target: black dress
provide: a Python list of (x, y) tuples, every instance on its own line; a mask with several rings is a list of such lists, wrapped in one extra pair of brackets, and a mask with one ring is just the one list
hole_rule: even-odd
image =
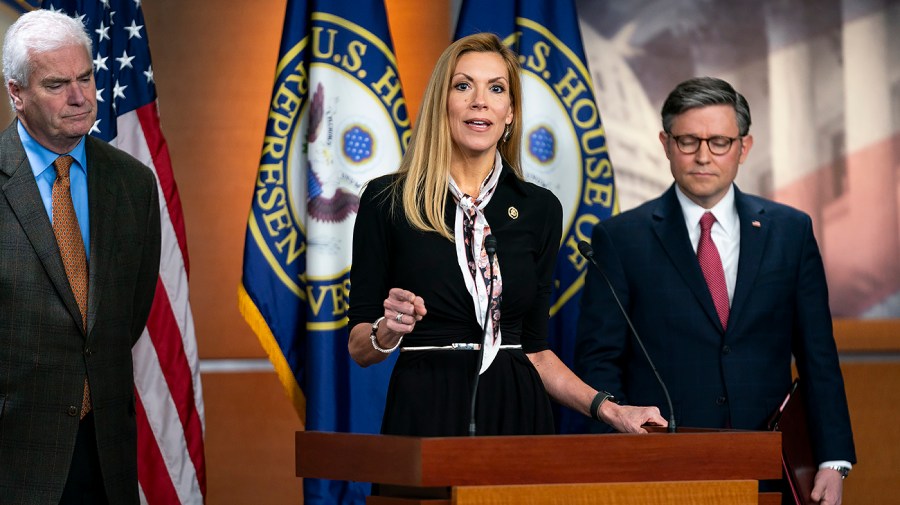
[[(522, 344), (522, 350), (500, 350), (494, 362), (480, 378), (476, 409), (477, 435), (551, 434), (555, 431), (549, 399), (538, 374), (525, 354), (548, 350), (547, 331), (552, 274), (561, 234), (562, 208), (552, 192), (518, 179), (505, 165), (494, 195), (483, 211), (498, 242), (497, 254), (503, 281), (500, 324), (503, 344)], [(453, 243), (437, 234), (414, 230), (407, 222), (401, 206), (391, 209), (392, 190), (388, 187), (397, 175), (387, 175), (371, 181), (363, 193), (354, 229), (349, 318), (350, 328), (360, 323), (371, 323), (384, 314), (383, 302), (392, 287), (406, 289), (424, 298), (427, 314), (404, 339), (402, 346), (440, 346), (461, 342), (481, 342), (481, 329), (476, 318), (474, 303), (465, 286)], [(416, 436), (455, 436), (468, 434), (471, 390), (475, 372), (476, 351), (402, 351), (392, 372), (381, 433)], [(448, 192), (445, 220), (452, 230), (457, 206)]]

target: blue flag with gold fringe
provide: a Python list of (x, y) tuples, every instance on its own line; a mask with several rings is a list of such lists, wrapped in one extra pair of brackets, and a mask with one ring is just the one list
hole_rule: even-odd
[[(241, 313), (257, 335), (308, 430), (378, 433), (383, 412), (390, 365), (363, 369), (352, 363), (347, 350), (347, 311), (352, 232), (362, 187), (371, 179), (396, 170), (409, 138), (409, 118), (397, 71), (384, 5), (380, 0), (289, 0), (260, 160), (246, 233), (242, 282), (238, 289)], [(369, 484), (304, 479), (304, 501), (307, 505), (363, 503)]]
[(35, 9), (40, 8), (41, 2), (43, 0), (2, 0), (0, 3), (0, 7), (4, 6), (8, 6), (13, 14), (20, 14)]
[[(553, 301), (550, 313), (550, 342), (553, 349), (568, 366), (573, 367), (576, 329), (580, 296), (587, 264), (578, 252), (577, 243), (581, 240), (590, 241), (592, 226), (618, 212), (612, 169), (603, 128), (586, 61), (574, 0), (492, 0), (489, 5), (490, 15), (485, 15), (486, 3), (475, 0), (463, 0), (456, 31), (456, 38), (479, 32), (494, 32), (519, 55), (523, 85), (523, 168), (527, 179), (554, 192), (564, 208), (563, 237), (555, 271)], [(562, 409), (557, 412), (557, 426), (562, 434), (586, 431), (586, 418), (568, 409)]]

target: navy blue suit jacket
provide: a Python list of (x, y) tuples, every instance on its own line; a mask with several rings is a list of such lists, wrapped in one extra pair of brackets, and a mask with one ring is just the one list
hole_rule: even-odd
[[(723, 331), (688, 235), (680, 205), (673, 186), (660, 197), (595, 226), (592, 239), (596, 260), (607, 274), (671, 394), (678, 426), (764, 430), (768, 419), (784, 399), (792, 383), (791, 361), (793, 355), (807, 394), (813, 444), (819, 461), (838, 460), (856, 461), (845, 392), (833, 335), (824, 269), (809, 216), (798, 210), (735, 190), (735, 203), (740, 221), (740, 249), (737, 279), (727, 329)], [(587, 273), (577, 337), (576, 368), (581, 377), (595, 388), (609, 391), (628, 404), (658, 406), (665, 418), (670, 413), (652, 370), (629, 332), (601, 275), (592, 268)], [(593, 430), (603, 430), (601, 423), (594, 423)]]

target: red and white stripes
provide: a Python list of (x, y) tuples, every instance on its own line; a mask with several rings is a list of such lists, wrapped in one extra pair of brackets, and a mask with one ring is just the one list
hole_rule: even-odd
[(157, 103), (152, 103), (117, 118), (118, 135), (112, 144), (127, 152), (154, 170), (159, 184), (162, 235), (160, 270), (155, 299), (145, 331), (133, 349), (135, 382), (137, 397), (138, 451), (138, 470), (142, 504), (196, 504), (205, 502), (206, 488), (204, 445), (205, 418), (199, 369), (199, 360), (188, 293), (188, 257), (182, 210), (165, 141), (160, 130)]

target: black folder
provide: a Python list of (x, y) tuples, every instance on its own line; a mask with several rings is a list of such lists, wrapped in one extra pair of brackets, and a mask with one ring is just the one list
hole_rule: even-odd
[(769, 429), (782, 432), (782, 451), (783, 469), (787, 483), (786, 498), (793, 498), (793, 503), (797, 505), (805, 505), (812, 504), (810, 497), (818, 467), (816, 463), (809, 434), (808, 421), (804, 388), (796, 379), (784, 401), (769, 422)]

